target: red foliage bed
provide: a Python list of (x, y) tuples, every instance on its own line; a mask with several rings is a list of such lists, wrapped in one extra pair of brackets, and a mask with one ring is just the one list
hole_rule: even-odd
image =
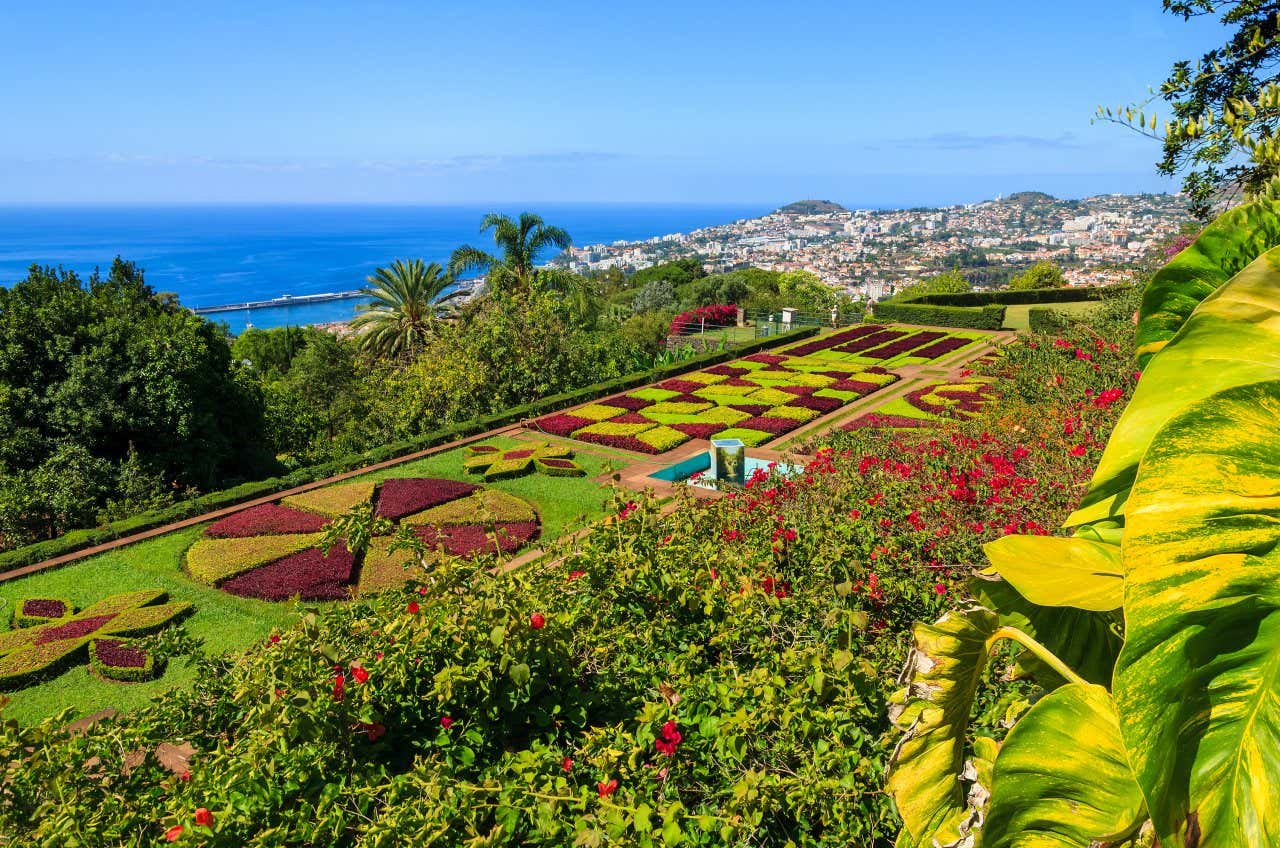
[(206, 529), (205, 535), (212, 538), (243, 538), (255, 536), (318, 532), (330, 521), (327, 517), (273, 504), (265, 504), (236, 513), (214, 523)]
[(270, 601), (283, 601), (297, 595), (306, 601), (342, 600), (348, 598), (354, 563), (354, 558), (344, 545), (336, 545), (326, 557), (318, 548), (311, 548), (227, 580), (220, 585), (221, 589), (235, 595)]
[(434, 478), (411, 478), (407, 479), (391, 479), (383, 482), (378, 493), (376, 512), (378, 516), (395, 520), (468, 495), (476, 491), (480, 487), (470, 483)]

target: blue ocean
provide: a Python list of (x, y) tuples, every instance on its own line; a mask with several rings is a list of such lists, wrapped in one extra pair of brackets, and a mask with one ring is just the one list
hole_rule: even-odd
[[(183, 304), (193, 308), (358, 289), (373, 270), (397, 258), (417, 258), (444, 263), (454, 248), (466, 242), (488, 250), (493, 242), (478, 230), (481, 217), (492, 210), (513, 216), (527, 209), (568, 230), (577, 245), (639, 239), (700, 228), (768, 213), (770, 205), (501, 204), (492, 206), (322, 206), (0, 207), (0, 287), (22, 280), (31, 264), (60, 266), (87, 274), (97, 266), (105, 270), (117, 254), (144, 267), (147, 280), (157, 291), (175, 292)], [(226, 322), (234, 334), (250, 325), (261, 328), (349, 319), (359, 300), (338, 301), (216, 313), (210, 318)]]

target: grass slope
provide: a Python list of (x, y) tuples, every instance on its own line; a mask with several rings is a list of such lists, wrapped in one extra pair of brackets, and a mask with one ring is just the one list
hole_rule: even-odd
[[(192, 602), (196, 611), (184, 622), (189, 633), (203, 640), (207, 654), (238, 652), (269, 635), (272, 629), (290, 626), (298, 617), (293, 605), (237, 597), (193, 581), (181, 570), (185, 551), (203, 533), (203, 526), (179, 531), (63, 567), (0, 584), (0, 628), (7, 628), (8, 615), (19, 600), (30, 597), (63, 598), (82, 608), (111, 594), (154, 587), (167, 590), (173, 600)], [(3, 709), (3, 716), (26, 724), (70, 707), (78, 718), (105, 708), (128, 711), (169, 690), (190, 685), (195, 671), (184, 661), (174, 660), (158, 680), (130, 684), (106, 682), (89, 674), (87, 660), (51, 681), (10, 693), (11, 703)], [(535, 504), (542, 518), (542, 538), (554, 539), (602, 515), (607, 492), (591, 478), (605, 471), (602, 459), (580, 452), (576, 459), (590, 476), (581, 478), (550, 477), (539, 474), (485, 484)], [(463, 451), (458, 449), (381, 471), (359, 479), (380, 480), (396, 477), (436, 477), (477, 482), (477, 478), (462, 471)], [(526, 443), (511, 438), (496, 438), (485, 442), (505, 449)]]

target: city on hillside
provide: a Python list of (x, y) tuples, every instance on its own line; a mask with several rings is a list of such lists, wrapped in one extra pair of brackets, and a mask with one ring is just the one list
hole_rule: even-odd
[(1185, 197), (1176, 194), (1104, 195), (1075, 200), (1060, 200), (1039, 192), (1023, 192), (984, 202), (946, 207), (897, 210), (848, 209), (828, 201), (800, 201), (761, 217), (638, 241), (626, 241), (569, 248), (555, 262), (581, 274), (617, 268), (627, 273), (679, 258), (700, 257), (709, 274), (751, 267), (782, 271), (805, 270), (851, 295), (878, 301), (924, 276), (958, 267), (976, 287), (998, 287), (1020, 270), (1039, 261), (1050, 261), (1062, 267), (1069, 286), (1105, 285), (1131, 279), (1135, 265), (1185, 227), (1191, 219)]

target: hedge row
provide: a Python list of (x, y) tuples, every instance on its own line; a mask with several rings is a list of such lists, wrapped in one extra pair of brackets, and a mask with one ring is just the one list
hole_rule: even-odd
[(976, 291), (957, 293), (944, 293), (926, 294), (901, 302), (922, 305), (962, 307), (979, 307), (993, 304), (1004, 305), (1015, 305), (1099, 301), (1111, 293), (1126, 288), (1123, 286), (1053, 288), (1021, 290)]
[(760, 350), (795, 342), (817, 333), (818, 327), (809, 327), (756, 340), (732, 349), (718, 351), (557, 395), (441, 429), (414, 439), (402, 441), (294, 471), (284, 476), (244, 483), (235, 487), (186, 500), (162, 509), (143, 513), (99, 527), (73, 531), (60, 537), (0, 553), (0, 571), (5, 571), (57, 557), (177, 521), (273, 494), (354, 470), (502, 427), (557, 410), (666, 379), (681, 373), (732, 360)]
[(1028, 310), (1028, 321), (1030, 332), (1039, 333), (1058, 333), (1068, 328), (1070, 322), (1068, 316), (1056, 310), (1045, 307), (1033, 307)]
[(998, 330), (1003, 326), (1006, 309), (1004, 305), (991, 304), (979, 307), (960, 307), (922, 304), (917, 302), (903, 303), (886, 301), (873, 304), (873, 312), (876, 320), (916, 325), (937, 326), (989, 330)]

